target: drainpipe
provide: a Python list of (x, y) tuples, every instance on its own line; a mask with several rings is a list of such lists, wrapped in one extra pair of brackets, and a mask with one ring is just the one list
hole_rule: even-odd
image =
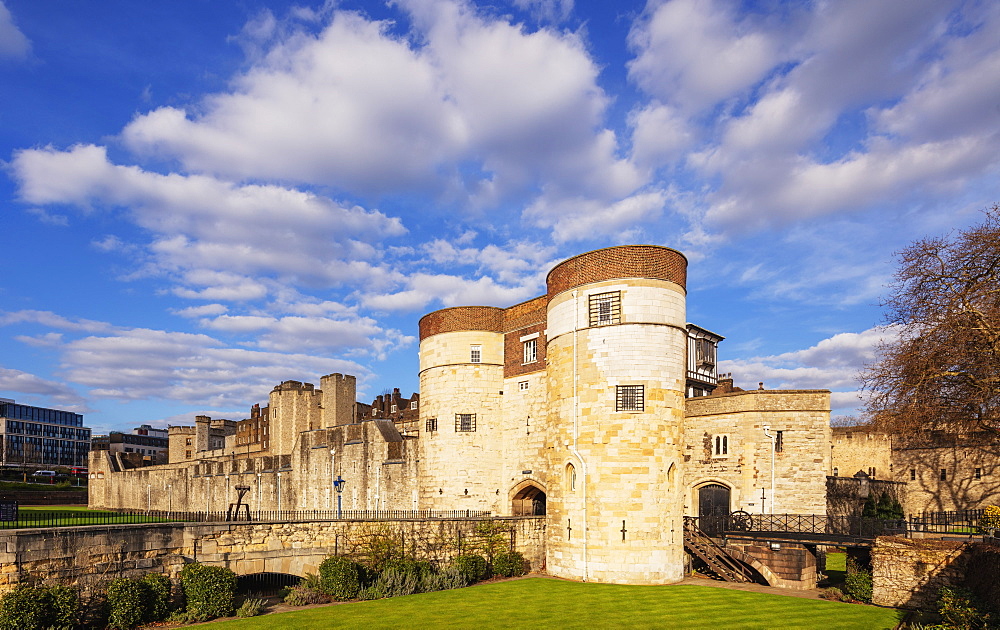
[(584, 525), (583, 540), (584, 581), (589, 580), (588, 544), (588, 483), (587, 464), (578, 449), (579, 425), (578, 370), (578, 343), (579, 315), (578, 290), (573, 290), (574, 306), (573, 355), (573, 443), (570, 449), (581, 465)]
[(770, 507), (770, 513), (774, 514), (775, 496), (775, 436), (770, 433), (770, 425), (763, 425), (763, 431), (766, 437), (770, 438), (771, 444), (771, 467), (770, 474), (771, 478), (770, 483), (770, 492), (771, 496)]

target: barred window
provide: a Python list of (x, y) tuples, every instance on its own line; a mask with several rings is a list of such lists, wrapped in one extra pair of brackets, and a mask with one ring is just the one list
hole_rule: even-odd
[(470, 345), (470, 363), (481, 363), (482, 355), (482, 345)]
[(455, 432), (476, 432), (476, 414), (455, 414)]
[(644, 411), (644, 385), (620, 385), (616, 387), (616, 411)]
[(436, 432), (438, 429), (438, 425), (437, 418), (428, 418), (425, 423), (425, 430), (428, 432)]
[(621, 292), (618, 291), (589, 295), (589, 320), (590, 326), (600, 326), (621, 323)]
[(530, 339), (532, 340), (525, 341), (523, 345), (523, 364), (531, 363), (537, 361), (537, 339)]

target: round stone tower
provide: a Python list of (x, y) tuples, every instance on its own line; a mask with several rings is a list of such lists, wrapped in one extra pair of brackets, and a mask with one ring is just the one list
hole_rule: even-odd
[(547, 345), (551, 481), (548, 488), (547, 570), (557, 576), (601, 582), (663, 584), (683, 579), (683, 504), (681, 488), (681, 441), (684, 410), (686, 338), (686, 258), (676, 250), (655, 246), (623, 246), (592, 251), (561, 262), (548, 274)]
[(419, 509), (454, 510), (487, 510), (497, 513), (501, 494), (497, 484), (501, 477), (502, 445), (501, 406), (503, 385), (504, 347), (502, 330), (503, 308), (473, 306), (442, 309), (425, 315), (419, 322), (420, 342), (420, 470)]

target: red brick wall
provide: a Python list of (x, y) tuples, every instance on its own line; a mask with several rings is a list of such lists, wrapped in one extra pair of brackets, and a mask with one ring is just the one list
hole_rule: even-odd
[(615, 247), (597, 250), (578, 255), (559, 264), (549, 272), (547, 279), (548, 294), (549, 298), (574, 287), (589, 283), (622, 278), (649, 278), (671, 281), (679, 284), (682, 288), (686, 287), (686, 275), (687, 259), (679, 252), (665, 247), (645, 245)]
[(483, 331), (502, 332), (504, 309), (486, 306), (468, 306), (442, 309), (428, 314), (421, 318), (419, 322), (419, 334), (420, 340), (439, 333), (472, 330)]

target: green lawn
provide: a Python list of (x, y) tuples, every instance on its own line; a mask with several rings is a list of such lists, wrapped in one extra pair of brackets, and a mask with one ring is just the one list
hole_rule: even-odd
[(902, 613), (896, 610), (695, 585), (659, 586), (626, 586), (570, 582), (540, 578), (533, 578), (383, 600), (335, 605), (267, 616), (207, 624), (214, 630), (229, 628), (244, 630), (280, 628), (284, 630), (323, 628), (587, 628), (664, 628), (747, 629), (804, 628), (876, 630), (893, 628), (902, 619)]
[(833, 586), (842, 587), (846, 573), (846, 552), (827, 552), (826, 559), (826, 568), (825, 572), (828, 576), (830, 585)]
[(20, 506), (18, 510), (18, 520), (16, 524), (8, 521), (0, 523), (0, 527), (4, 529), (92, 525), (168, 522), (166, 519), (146, 517), (141, 515), (123, 514), (108, 511), (90, 510), (87, 506), (81, 505), (73, 506)]

